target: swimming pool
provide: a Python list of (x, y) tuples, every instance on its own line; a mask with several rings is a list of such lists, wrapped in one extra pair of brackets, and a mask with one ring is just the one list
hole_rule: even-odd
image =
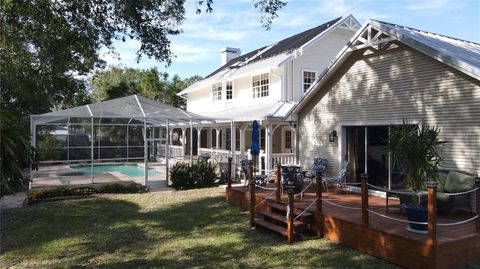
[[(94, 164), (94, 174), (100, 174), (110, 172), (118, 172), (131, 177), (144, 177), (144, 167), (141, 167), (134, 164)], [(77, 166), (71, 166), (71, 168), (77, 171), (81, 172), (85, 175), (91, 175), (91, 165), (79, 165)], [(148, 169), (148, 176), (158, 176), (160, 175), (157, 171), (153, 169)]]

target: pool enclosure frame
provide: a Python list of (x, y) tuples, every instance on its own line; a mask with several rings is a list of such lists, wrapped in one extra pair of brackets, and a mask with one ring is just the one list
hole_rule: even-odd
[[(189, 127), (191, 132), (190, 137), (192, 141), (193, 133), (193, 124), (197, 125), (215, 123), (216, 120), (185, 111), (181, 109), (136, 95), (132, 95), (111, 100), (48, 113), (39, 115), (31, 115), (30, 120), (31, 142), (32, 146), (36, 147), (37, 141), (37, 126), (67, 126), (66, 143), (67, 160), (55, 160), (55, 162), (69, 163), (76, 162), (89, 161), (91, 168), (91, 183), (95, 184), (94, 167), (95, 161), (116, 160), (132, 160), (130, 159), (144, 160), (144, 185), (148, 187), (148, 142), (165, 142), (165, 159), (167, 182), (168, 180), (170, 152), (170, 128), (181, 127)], [(90, 159), (80, 159), (70, 160), (69, 156), (71, 148), (76, 148), (70, 146), (70, 126), (90, 126)], [(95, 127), (103, 126), (126, 126), (126, 146), (108, 146), (94, 145), (95, 137)], [(129, 146), (129, 126), (143, 127), (143, 157), (129, 158), (129, 148), (134, 147), (138, 148), (142, 146)], [(107, 147), (122, 148), (126, 148), (126, 158), (101, 159), (100, 153), (102, 148), (109, 148)], [(101, 123), (101, 119), (119, 119), (128, 120), (127, 124), (115, 123)], [(72, 123), (71, 118), (80, 119), (90, 119), (89, 123)], [(30, 179), (29, 188), (31, 188), (34, 176), (32, 168), (30, 166)], [(95, 147), (100, 151), (97, 160), (94, 151)], [(155, 128), (159, 128), (159, 137), (155, 137)], [(164, 128), (166, 132), (165, 138), (162, 138), (161, 131)], [(148, 127), (152, 128), (149, 138), (147, 130)], [(77, 148), (88, 148), (88, 146), (82, 146)], [(132, 123), (134, 120), (141, 123)]]

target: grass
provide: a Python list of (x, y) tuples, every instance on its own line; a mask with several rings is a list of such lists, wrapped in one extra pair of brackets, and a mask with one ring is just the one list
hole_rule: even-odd
[(206, 268), (395, 268), (392, 264), (324, 239), (305, 239), (292, 246), (287, 245), (281, 237), (248, 229), (247, 214), (224, 202), (224, 189), (216, 188), (168, 193), (126, 194), (99, 195), (93, 198), (42, 203), (21, 209), (5, 210), (1, 212), (1, 245), (0, 268), (7, 268)]

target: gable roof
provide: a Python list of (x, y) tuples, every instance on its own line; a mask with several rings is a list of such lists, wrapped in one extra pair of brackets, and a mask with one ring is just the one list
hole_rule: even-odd
[[(350, 15), (345, 18), (339, 17), (323, 24), (305, 31), (286, 38), (276, 43), (253, 50), (245, 54), (231, 60), (227, 63), (214, 71), (208, 75), (204, 79), (193, 84), (176, 95), (183, 95), (205, 86), (213, 82), (217, 79), (221, 79), (234, 73), (238, 73), (245, 74), (245, 72), (238, 72), (247, 66), (255, 64), (260, 68), (260, 63), (269, 63), (263, 67), (277, 66), (287, 60), (291, 53), (297, 49), (301, 48), (317, 37), (328, 32), (334, 26), (338, 26), (347, 19), (351, 19), (355, 21), (356, 27), (360, 26), (352, 15)], [(277, 57), (278, 61), (269, 60), (274, 57)]]
[(330, 27), (340, 20), (343, 17), (339, 17), (335, 19), (318, 26), (305, 31), (286, 38), (272, 45), (259, 48), (249, 52), (247, 54), (237, 57), (233, 59), (210, 74), (206, 76), (206, 78), (210, 77), (219, 72), (234, 65), (239, 63), (244, 62), (255, 56), (255, 58), (248, 63), (257, 61), (277, 55), (286, 52), (292, 51), (300, 47), (304, 44)]
[(353, 44), (356, 42), (367, 27), (371, 26), (386, 33), (396, 40), (462, 72), (480, 81), (480, 44), (443, 35), (385, 22), (369, 19), (357, 32), (327, 68), (316, 83), (308, 93), (286, 114), (285, 119), (289, 118), (292, 114), (297, 113), (313, 98), (320, 89), (343, 63), (353, 51)]

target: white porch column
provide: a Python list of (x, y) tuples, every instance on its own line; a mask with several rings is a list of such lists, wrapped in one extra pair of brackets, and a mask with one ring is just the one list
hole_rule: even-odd
[(291, 129), (294, 129), (294, 153), (295, 151), (294, 158), (294, 163), (296, 164), (300, 164), (299, 155), (299, 140), (298, 129), (298, 125), (299, 124), (295, 123), (293, 128)]
[(266, 170), (271, 170), (272, 168), (272, 149), (273, 135), (272, 124), (268, 124), (266, 127), (265, 140), (266, 161), (265, 159)]
[(186, 128), (184, 127), (182, 128), (181, 129), (182, 132), (180, 141), (182, 146), (182, 156), (185, 156), (186, 144)]
[(203, 128), (202, 127), (198, 127), (196, 128), (197, 130), (197, 156), (201, 155), (200, 154), (201, 142), (201, 133)]
[(245, 133), (247, 126), (247, 125), (240, 127), (240, 151), (242, 155), (243, 155), (246, 149), (245, 144)]
[(236, 166), (236, 127), (234, 122), (232, 120), (231, 122), (231, 147), (232, 165), (231, 174), (232, 178), (235, 178), (236, 174), (237, 167)]
[(220, 146), (220, 132), (221, 128), (215, 128), (216, 132), (216, 149), (220, 149), (219, 144)]
[(211, 149), (212, 147), (212, 128), (208, 127), (207, 130), (207, 143), (206, 147)]
[(190, 137), (189, 141), (190, 147), (190, 162), (193, 162), (193, 121), (190, 121)]

